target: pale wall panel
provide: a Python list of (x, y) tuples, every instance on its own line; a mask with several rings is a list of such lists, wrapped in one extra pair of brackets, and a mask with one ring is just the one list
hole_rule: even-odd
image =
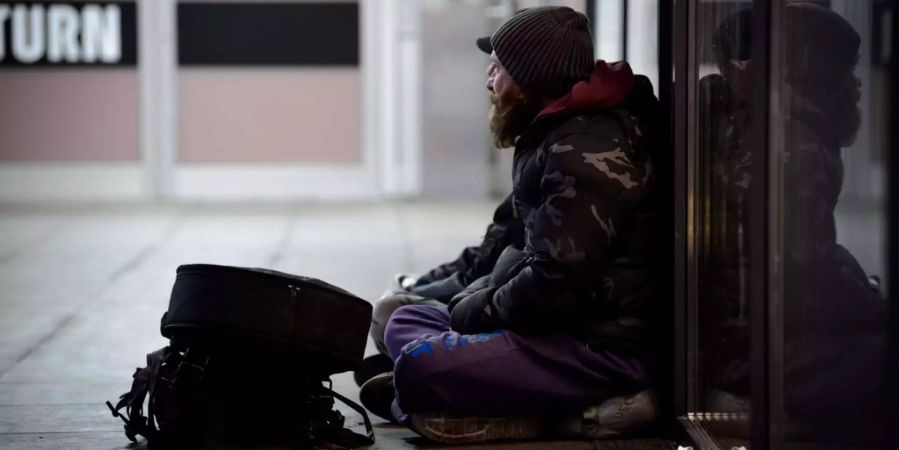
[(136, 72), (132, 69), (30, 69), (0, 71), (0, 161), (137, 161), (139, 157), (137, 131), (138, 101)]
[(358, 69), (303, 68), (183, 68), (179, 72), (180, 119), (179, 124), (179, 161), (187, 163), (212, 162), (247, 162), (258, 163), (296, 162), (353, 163), (361, 161), (359, 134), (360, 73)]

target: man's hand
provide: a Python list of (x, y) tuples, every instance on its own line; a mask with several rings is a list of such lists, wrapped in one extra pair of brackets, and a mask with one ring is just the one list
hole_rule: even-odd
[(486, 275), (479, 278), (467, 286), (461, 291), (452, 297), (448, 304), (448, 309), (452, 312), (455, 307), (464, 300), (476, 292), (486, 288), (490, 285), (491, 275)]
[(451, 309), (451, 329), (463, 334), (468, 334), (486, 332), (497, 330), (498, 326), (492, 310), (491, 300), (497, 288), (493, 286), (489, 286), (474, 291), (470, 291), (464, 296), (461, 294), (455, 297), (452, 302), (453, 306)]

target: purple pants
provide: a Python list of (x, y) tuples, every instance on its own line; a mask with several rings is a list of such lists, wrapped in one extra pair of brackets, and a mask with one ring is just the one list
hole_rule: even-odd
[(406, 414), (420, 412), (438, 412), (485, 416), (555, 416), (568, 413), (580, 414), (587, 407), (598, 404), (612, 397), (636, 392), (647, 388), (649, 382), (641, 358), (588, 349), (585, 343), (569, 336), (524, 336), (505, 330), (464, 336), (449, 329), (450, 317), (446, 306), (408, 305), (396, 310), (391, 316), (385, 331), (385, 345), (395, 362), (394, 381), (397, 395), (393, 410), (395, 417), (403, 423)]

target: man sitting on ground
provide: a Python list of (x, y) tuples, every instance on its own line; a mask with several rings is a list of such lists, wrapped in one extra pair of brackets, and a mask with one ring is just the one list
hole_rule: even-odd
[[(486, 81), (491, 103), (490, 129), (497, 148), (515, 147), (512, 194), (500, 205), (481, 245), (465, 249), (457, 260), (439, 267), (419, 278), (399, 277), (394, 292), (377, 302), (371, 334), (382, 356), (367, 359), (367, 368), (357, 373), (362, 403), (377, 416), (407, 425), (420, 434), (440, 442), (477, 442), (545, 436), (597, 438), (621, 435), (651, 423), (657, 413), (647, 374), (647, 327), (651, 282), (648, 269), (650, 220), (652, 114), (657, 105), (647, 78), (633, 75), (627, 63), (596, 62), (587, 17), (564, 7), (541, 7), (520, 11), (489, 38), (478, 39), (478, 47), (491, 55)], [(381, 363), (387, 372), (369, 378)]]

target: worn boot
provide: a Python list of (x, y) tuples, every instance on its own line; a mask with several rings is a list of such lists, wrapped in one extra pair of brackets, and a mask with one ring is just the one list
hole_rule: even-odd
[(581, 429), (578, 435), (585, 438), (594, 439), (608, 439), (632, 435), (646, 428), (654, 423), (658, 416), (658, 404), (654, 393), (648, 389), (629, 396), (621, 396), (612, 398), (596, 406), (590, 407), (585, 410), (581, 421)]
[(364, 358), (359, 369), (355, 370), (353, 373), (354, 380), (358, 386), (362, 386), (367, 381), (377, 375), (387, 372), (391, 372), (393, 369), (393, 362), (388, 356), (378, 353)]
[(377, 416), (390, 422), (396, 424), (396, 419), (392, 416), (391, 407), (395, 398), (394, 381), (393, 372), (385, 372), (371, 378), (362, 385), (360, 392), (360, 401), (364, 407)]
[(420, 414), (411, 414), (410, 428), (417, 433), (433, 441), (450, 444), (491, 442), (492, 441), (537, 439), (542, 433), (542, 420), (537, 417), (485, 417), (463, 416), (439, 413)]
[(658, 413), (657, 401), (652, 391), (647, 390), (631, 395), (611, 398), (599, 405), (587, 408), (580, 417), (574, 417), (565, 423), (550, 423), (537, 417), (470, 417), (436, 413), (412, 414), (410, 426), (417, 433), (432, 440), (443, 443), (476, 443), (505, 440), (529, 440), (541, 437), (575, 439), (607, 439), (632, 435), (650, 425), (656, 420)]

